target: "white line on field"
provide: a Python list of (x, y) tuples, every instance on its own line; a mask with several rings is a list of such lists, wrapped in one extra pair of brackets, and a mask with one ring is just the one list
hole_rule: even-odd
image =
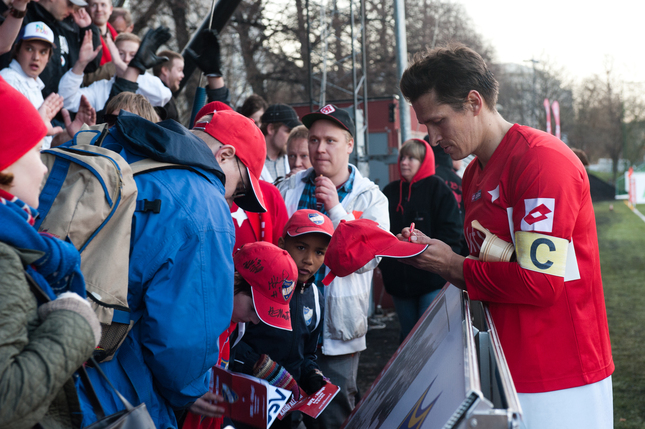
[(625, 203), (631, 210), (634, 213), (642, 220), (645, 222), (645, 215), (644, 215), (634, 206), (626, 201), (625, 202)]

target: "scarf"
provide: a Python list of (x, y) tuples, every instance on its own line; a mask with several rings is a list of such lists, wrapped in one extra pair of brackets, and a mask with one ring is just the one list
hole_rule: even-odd
[(47, 233), (39, 233), (33, 226), (38, 213), (37, 211), (6, 191), (0, 190), (0, 233), (0, 241), (18, 249), (33, 250), (44, 252), (43, 256), (24, 269), (32, 277), (44, 292), (53, 300), (58, 295), (67, 291), (75, 292), (85, 299), (86, 295), (84, 279), (80, 269), (80, 254), (72, 244), (61, 240)]

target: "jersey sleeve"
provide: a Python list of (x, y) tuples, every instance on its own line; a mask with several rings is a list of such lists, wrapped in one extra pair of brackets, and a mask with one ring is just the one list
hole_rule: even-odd
[[(471, 299), (510, 304), (525, 304), (539, 306), (550, 306), (557, 300), (564, 288), (564, 275), (538, 269), (563, 259), (567, 263), (566, 256), (585, 193), (589, 185), (585, 173), (567, 156), (560, 151), (544, 147), (532, 149), (530, 156), (522, 157), (505, 179), (500, 182), (500, 197), (507, 207), (509, 229), (514, 242), (517, 256), (526, 255), (535, 265), (512, 262), (485, 262), (469, 259), (464, 262), (464, 276)], [(517, 241), (520, 236), (527, 237), (523, 242)]]

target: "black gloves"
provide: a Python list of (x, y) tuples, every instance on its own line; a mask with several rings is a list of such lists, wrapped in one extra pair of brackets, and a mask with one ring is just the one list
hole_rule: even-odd
[(160, 46), (167, 42), (171, 37), (170, 29), (162, 26), (155, 29), (149, 30), (144, 37), (138, 50), (133, 59), (130, 61), (129, 66), (139, 69), (141, 74), (145, 73), (146, 70), (169, 60), (167, 57), (157, 57), (156, 52)]
[(188, 48), (184, 51), (206, 75), (214, 75), (221, 76), (220, 47), (218, 35), (217, 31), (213, 29), (206, 29), (201, 32), (200, 37), (201, 40), (196, 45), (197, 52), (192, 49)]
[(319, 369), (315, 369), (302, 376), (300, 385), (303, 390), (309, 395), (310, 395), (321, 389), (327, 382), (327, 380)]

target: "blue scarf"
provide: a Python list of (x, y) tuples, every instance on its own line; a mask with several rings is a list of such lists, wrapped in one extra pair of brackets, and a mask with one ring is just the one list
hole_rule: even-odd
[(53, 301), (57, 295), (67, 291), (75, 292), (84, 298), (86, 297), (85, 284), (83, 276), (80, 270), (80, 255), (76, 248), (71, 244), (58, 239), (50, 234), (40, 233), (33, 227), (34, 222), (38, 212), (17, 198), (6, 192), (0, 190), (0, 241), (18, 249), (42, 251), (46, 254), (24, 269)]

